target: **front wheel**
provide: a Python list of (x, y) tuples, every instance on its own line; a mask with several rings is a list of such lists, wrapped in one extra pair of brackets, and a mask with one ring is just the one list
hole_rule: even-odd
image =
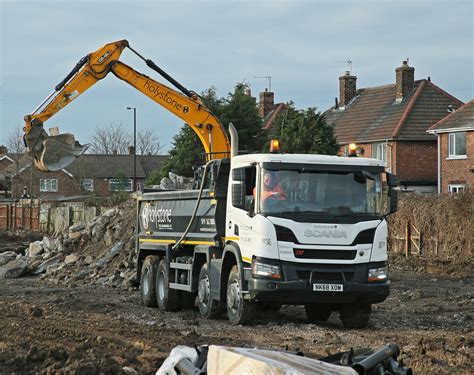
[(201, 268), (199, 276), (198, 293), (198, 305), (200, 312), (201, 316), (207, 319), (217, 318), (219, 314), (218, 304), (217, 302), (211, 298), (210, 281), (210, 277), (207, 262)]
[(253, 301), (245, 300), (242, 293), (242, 283), (240, 273), (237, 265), (232, 267), (229, 276), (227, 286), (227, 293), (226, 298), (227, 314), (228, 318), (232, 325), (244, 324), (247, 323), (255, 312), (256, 305)]
[(179, 291), (174, 289), (169, 289), (169, 275), (165, 259), (162, 259), (158, 266), (157, 270), (156, 283), (156, 297), (158, 306), (160, 310), (165, 311), (176, 311), (179, 307)]
[(367, 326), (370, 318), (371, 312), (371, 307), (370, 303), (365, 305), (349, 305), (343, 306), (340, 312), (340, 318), (345, 328), (363, 328)]

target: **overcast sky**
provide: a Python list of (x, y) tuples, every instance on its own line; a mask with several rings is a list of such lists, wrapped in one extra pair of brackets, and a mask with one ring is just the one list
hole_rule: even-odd
[[(430, 77), (436, 85), (463, 101), (473, 98), (474, 65), (473, 2), (461, 0), (357, 1), (196, 1), (105, 1), (1, 0), (0, 80), (0, 144), (5, 144), (8, 135), (16, 126), (23, 126), (23, 117), (31, 112), (69, 72), (80, 58), (109, 42), (126, 38), (134, 49), (150, 59), (189, 89), (199, 93), (214, 85), (219, 97), (226, 96), (238, 82), (248, 82), (255, 97), (268, 86), (268, 81), (256, 76), (270, 76), (276, 102), (293, 101), (297, 108), (317, 107), (322, 111), (331, 106), (338, 95), (338, 78), (348, 67), (344, 61), (351, 59), (358, 88), (394, 83), (395, 69), (406, 57), (415, 69), (415, 79)], [(172, 137), (178, 132), (182, 122), (130, 86), (110, 75), (87, 91), (72, 104), (59, 112), (45, 124), (45, 128), (59, 126), (61, 132), (72, 132), (81, 143), (86, 143), (97, 126), (105, 126), (113, 122), (133, 127), (133, 113), (126, 110), (126, 106), (137, 107), (137, 127), (151, 129), (159, 135), (165, 152), (169, 149)], [(129, 51), (125, 50), (120, 59), (135, 69), (165, 83), (159, 76), (148, 68)]]

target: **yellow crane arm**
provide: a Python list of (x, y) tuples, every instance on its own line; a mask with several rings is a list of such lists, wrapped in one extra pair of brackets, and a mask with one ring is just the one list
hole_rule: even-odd
[(189, 97), (137, 71), (120, 61), (115, 61), (111, 63), (111, 69), (112, 73), (181, 119), (194, 130), (202, 143), (209, 160), (228, 157), (230, 152), (230, 146), (227, 135), (224, 130), (218, 119), (206, 108), (197, 94), (191, 92)]
[[(204, 147), (208, 160), (227, 157), (230, 152), (230, 145), (224, 129), (217, 118), (204, 106), (198, 95), (186, 89), (161, 69), (152, 61), (144, 58), (130, 47), (128, 41), (120, 40), (106, 45), (82, 58), (71, 72), (56, 86), (54, 91), (29, 115), (25, 116), (24, 139), (28, 149), (28, 153), (34, 157), (36, 168), (45, 171), (54, 171), (64, 168), (87, 149), (88, 145), (82, 146), (77, 142), (72, 134), (62, 134), (49, 137), (43, 127), (43, 123), (104, 77), (111, 72), (116, 76), (128, 83), (166, 109), (180, 118), (196, 132)], [(136, 71), (118, 60), (126, 46), (146, 62), (148, 66), (156, 71), (178, 88), (182, 93), (160, 83), (143, 74)]]

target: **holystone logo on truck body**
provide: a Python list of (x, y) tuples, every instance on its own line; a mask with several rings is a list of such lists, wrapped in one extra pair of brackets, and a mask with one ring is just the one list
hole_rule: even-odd
[(154, 205), (147, 203), (143, 208), (141, 216), (142, 222), (144, 229), (148, 229), (151, 222), (156, 225), (161, 224), (171, 224), (172, 209), (168, 208), (164, 208), (160, 206)]

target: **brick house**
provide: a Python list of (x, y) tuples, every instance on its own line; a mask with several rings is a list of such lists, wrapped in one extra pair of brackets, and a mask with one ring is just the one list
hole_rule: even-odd
[[(134, 171), (133, 164), (134, 154), (117, 155), (119, 154), (102, 155), (84, 154), (66, 168), (56, 172), (42, 172), (33, 167), (31, 161), (20, 169), (19, 173), (13, 176), (13, 196), (18, 197), (22, 195), (25, 186), (29, 195), (45, 200), (55, 200), (74, 197), (78, 198), (92, 194), (103, 197), (119, 191), (133, 191), (133, 183)], [(167, 159), (167, 155), (136, 155), (136, 171), (137, 183), (144, 181), (153, 170), (161, 169), (163, 162)]]
[(402, 189), (411, 189), (421, 192), (435, 192), (437, 181), (437, 142), (435, 136), (426, 132), (433, 124), (444, 118), (449, 111), (459, 108), (463, 103), (431, 82), (430, 78), (418, 80), (414, 79), (414, 68), (409, 66), (406, 60), (396, 70), (395, 84), (357, 89), (356, 85), (357, 77), (348, 72), (339, 78), (339, 95), (334, 106), (325, 111), (327, 122), (333, 125), (336, 138), (341, 147), (340, 155), (347, 154), (349, 144), (356, 142), (360, 156), (377, 158), (386, 162), (387, 169), (398, 177)]
[(438, 193), (455, 193), (470, 188), (474, 188), (474, 100), (471, 100), (463, 106), (442, 119), (428, 129), (428, 133), (436, 135), (438, 140)]

